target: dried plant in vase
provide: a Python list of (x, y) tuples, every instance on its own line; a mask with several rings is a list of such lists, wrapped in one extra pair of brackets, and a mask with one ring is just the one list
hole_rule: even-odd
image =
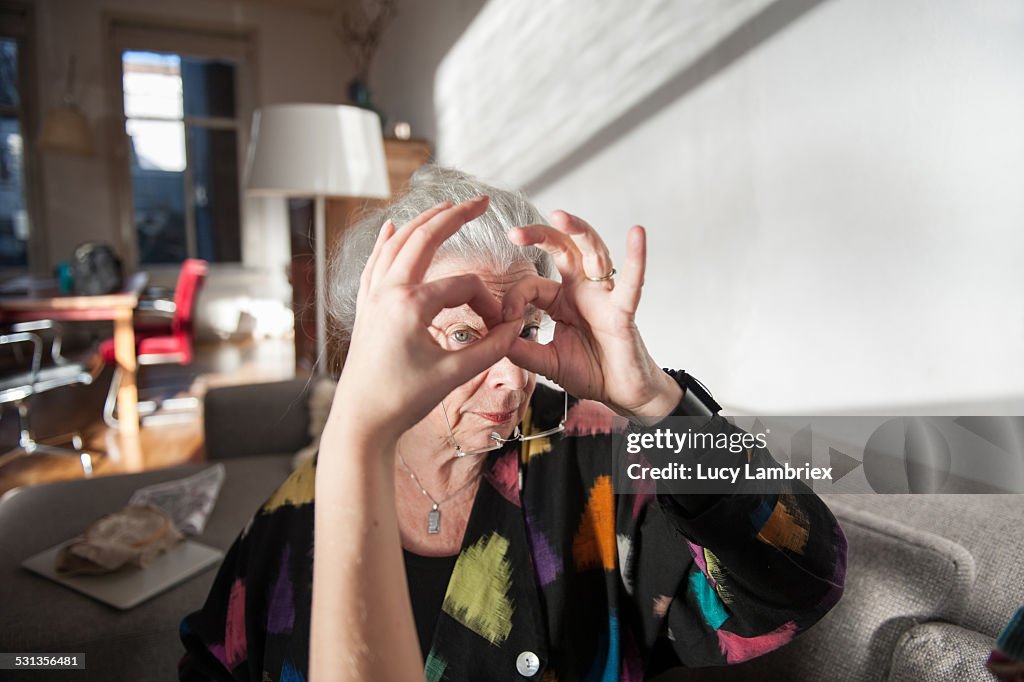
[(342, 43), (349, 52), (355, 67), (355, 76), (348, 84), (348, 95), (354, 105), (374, 111), (381, 117), (382, 127), (385, 121), (383, 113), (373, 105), (368, 83), (371, 64), (384, 32), (397, 14), (397, 6), (395, 0), (356, 0), (357, 9), (340, 9), (336, 16), (335, 26)]

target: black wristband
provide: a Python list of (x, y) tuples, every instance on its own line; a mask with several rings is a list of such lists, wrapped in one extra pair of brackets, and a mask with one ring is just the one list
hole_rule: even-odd
[(683, 390), (683, 398), (677, 410), (678, 416), (705, 416), (710, 417), (716, 415), (722, 408), (714, 399), (706, 387), (696, 378), (682, 370), (675, 370), (664, 368), (665, 372), (677, 382)]

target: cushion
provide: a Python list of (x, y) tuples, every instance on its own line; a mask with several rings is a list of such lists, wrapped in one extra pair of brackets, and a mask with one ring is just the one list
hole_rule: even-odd
[[(183, 364), (190, 364), (192, 357), (192, 346), (191, 339), (184, 335), (170, 335), (152, 336), (136, 335), (136, 351), (138, 356), (150, 356), (173, 355), (177, 357), (165, 361)], [(116, 353), (113, 338), (102, 341), (99, 347), (99, 353), (105, 363), (112, 365), (116, 363)]]
[(184, 335), (173, 335), (171, 336), (158, 336), (143, 338), (138, 342), (138, 355), (141, 361), (145, 361), (146, 356), (159, 356), (163, 355), (176, 356), (173, 362), (179, 362), (183, 364), (190, 364), (192, 355), (192, 346), (191, 339)]
[(308, 433), (310, 417), (307, 397), (308, 379), (297, 378), (285, 381), (211, 388), (204, 397), (204, 429), (206, 456), (208, 460), (216, 460), (257, 455), (293, 454), (310, 442)]
[(1024, 534), (1024, 495), (997, 494), (953, 495), (906, 495), (846, 495), (838, 496), (846, 506), (897, 519), (916, 528), (928, 531), (958, 543), (970, 552), (977, 568), (977, 589), (971, 592), (960, 626), (996, 637), (1024, 601), (1024, 563), (1020, 558), (1021, 539)]
[(990, 636), (949, 623), (923, 623), (905, 632), (898, 642), (888, 677), (889, 682), (946, 682), (950, 680), (965, 681), (985, 681), (997, 679), (984, 667), (995, 641)]

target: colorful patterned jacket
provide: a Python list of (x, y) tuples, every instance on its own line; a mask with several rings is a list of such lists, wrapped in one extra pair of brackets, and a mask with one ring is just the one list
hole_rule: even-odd
[[(703, 667), (741, 662), (783, 646), (827, 612), (840, 598), (845, 574), (846, 541), (834, 517), (818, 496), (753, 494), (712, 497), (613, 493), (610, 433), (616, 423), (602, 405), (570, 399), (566, 433), (513, 445), (490, 453), (424, 666), (427, 680), (542, 680), (546, 682), (640, 680), (672, 666)], [(179, 670), (181, 680), (240, 680), (293, 682), (307, 680), (312, 574), (315, 464), (300, 467), (259, 510), (229, 551), (204, 607), (184, 619), (180, 632), (187, 651)], [(563, 394), (538, 385), (523, 432), (545, 430), (563, 418)], [(706, 424), (709, 431), (734, 428), (717, 415)], [(524, 656), (539, 664), (530, 675), (521, 674)]]

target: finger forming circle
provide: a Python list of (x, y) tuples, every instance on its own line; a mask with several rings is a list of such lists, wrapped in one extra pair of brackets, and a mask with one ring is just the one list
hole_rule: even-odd
[(440, 246), (465, 224), (477, 218), (486, 211), (488, 204), (488, 197), (477, 197), (439, 212), (417, 228), (409, 237), (393, 260), (389, 278), (397, 282), (416, 282), (422, 280)]
[(583, 219), (563, 211), (556, 211), (552, 216), (552, 222), (556, 228), (570, 237), (581, 254), (584, 273), (584, 277), (590, 281), (610, 281), (613, 268), (610, 253), (606, 244), (594, 228)]
[(579, 250), (568, 236), (550, 226), (541, 224), (532, 224), (519, 227), (510, 234), (512, 241), (521, 246), (535, 246), (547, 252), (551, 257), (563, 281), (570, 281), (581, 276), (580, 254)]

